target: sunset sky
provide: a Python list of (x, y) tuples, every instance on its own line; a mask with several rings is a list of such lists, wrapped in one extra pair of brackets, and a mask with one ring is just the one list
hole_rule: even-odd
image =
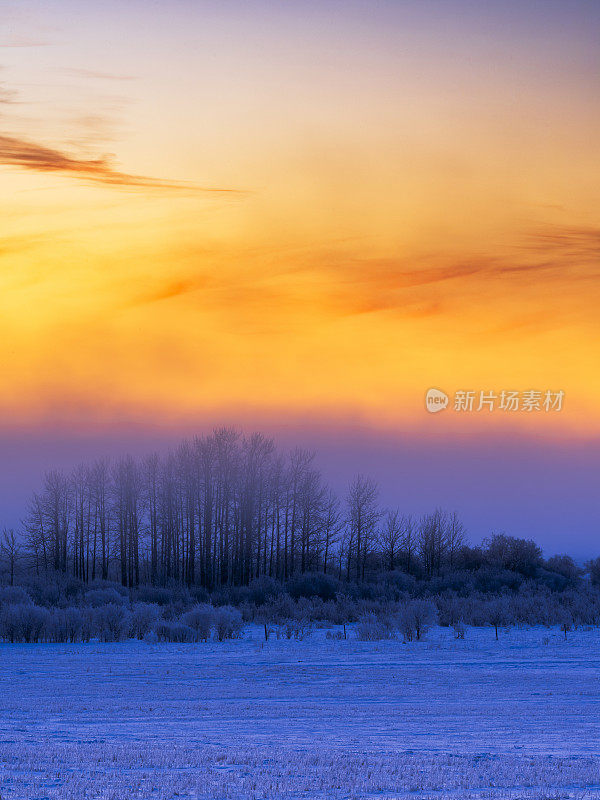
[[(235, 2), (228, 0), (127, 0), (84, 3), (73, 0), (21, 0), (0, 6), (0, 445), (8, 456), (0, 467), (0, 515), (12, 521), (45, 466), (125, 448), (140, 450), (223, 422), (267, 431), (290, 445), (301, 441), (319, 450), (331, 481), (345, 481), (353, 469), (365, 469), (380, 479), (384, 499), (418, 514), (440, 503), (461, 512), (475, 540), (495, 529), (537, 538), (549, 548), (591, 554), (600, 529), (598, 490), (600, 436), (600, 5), (586, 0), (507, 0), (485, 3), (474, 0)], [(429, 387), (458, 391), (564, 391), (562, 411), (426, 412), (424, 398)]]

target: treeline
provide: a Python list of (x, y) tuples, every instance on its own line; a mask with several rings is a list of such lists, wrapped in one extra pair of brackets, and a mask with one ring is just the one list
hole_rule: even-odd
[(420, 640), (430, 626), (437, 624), (453, 628), (457, 640), (465, 637), (467, 626), (494, 628), (496, 640), (504, 627), (559, 626), (564, 633), (580, 627), (600, 626), (600, 587), (585, 581), (556, 592), (538, 581), (524, 578), (517, 588), (486, 583), (487, 591), (475, 590), (472, 584), (462, 582), (462, 594), (457, 593), (457, 575), (450, 576), (442, 582), (409, 580), (403, 573), (381, 573), (376, 582), (350, 584), (322, 574), (304, 573), (284, 585), (270, 578), (257, 578), (249, 586), (222, 588), (209, 595), (203, 588), (141, 586), (130, 589), (118, 583), (99, 582), (88, 584), (56, 574), (51, 581), (31, 581), (26, 588), (19, 586), (0, 588), (0, 641), (32, 643), (47, 642), (116, 642), (134, 638), (152, 642), (190, 642), (222, 641), (243, 636), (245, 623), (259, 624), (264, 638), (304, 639), (317, 627), (327, 628), (327, 638), (344, 639), (350, 636), (365, 640), (402, 637), (406, 641)]
[[(486, 581), (515, 584), (524, 579), (540, 580), (557, 589), (576, 585), (583, 573), (565, 554), (544, 561), (540, 548), (532, 541), (496, 534), (477, 548), (467, 545), (464, 528), (457, 515), (438, 509), (419, 519), (379, 505), (377, 484), (359, 474), (340, 498), (327, 484), (315, 464), (315, 454), (299, 448), (283, 455), (271, 440), (258, 433), (246, 437), (231, 429), (220, 429), (209, 435), (185, 441), (173, 452), (136, 459), (129, 456), (113, 462), (102, 460), (79, 466), (69, 475), (55, 469), (46, 474), (41, 490), (33, 494), (20, 531), (4, 531), (0, 554), (4, 582), (12, 584), (28, 578), (42, 579), (56, 574), (85, 584), (114, 580), (131, 590), (142, 585), (199, 588), (209, 593), (249, 586), (264, 577), (284, 585), (306, 574), (329, 576), (342, 583), (367, 583), (386, 573), (399, 573), (414, 581), (442, 582), (454, 574), (459, 583), (471, 582), (471, 591), (485, 590)], [(600, 560), (588, 565), (594, 582), (600, 574)]]

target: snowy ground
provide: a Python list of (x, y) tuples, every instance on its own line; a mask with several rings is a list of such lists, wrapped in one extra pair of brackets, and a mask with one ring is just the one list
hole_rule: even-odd
[(454, 641), (452, 631), (437, 628), (423, 643), (331, 641), (321, 629), (302, 642), (261, 641), (261, 629), (253, 628), (239, 641), (192, 645), (130, 643), (75, 645), (0, 645), (0, 795), (3, 800), (136, 800), (281, 798), (287, 800), (361, 798), (509, 799), (516, 798), (600, 798), (600, 632), (595, 630), (570, 632), (567, 642), (557, 630), (512, 630), (495, 643), (493, 630), (468, 629), (465, 641)]

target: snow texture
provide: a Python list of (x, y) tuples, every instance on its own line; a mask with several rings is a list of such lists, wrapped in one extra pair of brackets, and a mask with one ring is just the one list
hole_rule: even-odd
[(400, 639), (361, 643), (349, 628), (349, 640), (330, 640), (321, 629), (304, 641), (262, 640), (262, 628), (248, 627), (242, 640), (201, 644), (95, 643), (84, 645), (0, 645), (0, 796), (4, 800), (170, 800), (174, 798), (255, 800), (436, 798), (523, 799), (600, 798), (600, 631), (591, 629), (569, 632), (566, 642), (560, 631), (541, 629), (502, 631), (496, 643), (493, 629), (468, 629), (465, 640), (455, 640), (452, 630), (435, 628), (425, 641), (405, 644)]

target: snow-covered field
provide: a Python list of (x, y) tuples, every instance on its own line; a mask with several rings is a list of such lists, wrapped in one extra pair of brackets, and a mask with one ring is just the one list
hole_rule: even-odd
[(399, 640), (371, 642), (329, 640), (322, 629), (303, 641), (262, 641), (262, 630), (248, 627), (242, 641), (188, 645), (142, 643), (70, 645), (0, 645), (0, 795), (3, 800), (135, 800), (283, 798), (333, 800), (344, 798), (465, 798), (600, 798), (600, 631), (582, 629), (568, 634), (540, 629), (503, 631), (497, 644), (492, 630), (468, 629), (465, 641), (455, 641), (451, 630), (435, 629), (424, 642), (404, 644)]

